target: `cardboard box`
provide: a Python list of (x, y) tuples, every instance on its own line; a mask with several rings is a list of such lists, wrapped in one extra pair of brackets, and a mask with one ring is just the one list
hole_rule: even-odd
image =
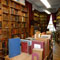
[[(37, 47), (41, 49), (43, 49), (43, 60), (45, 57), (45, 42), (43, 41), (36, 40), (32, 41), (32, 50)], [(37, 45), (36, 47), (34, 46)], [(40, 46), (39, 47), (39, 45), (40, 45)]]
[(41, 38), (44, 38), (51, 39), (51, 35), (44, 34), (46, 35), (41, 35)]
[[(43, 60), (43, 49), (33, 49), (32, 60), (37, 60), (38, 58), (39, 60)], [(37, 54), (37, 56), (34, 55)], [(37, 57), (38, 56), (38, 57)]]
[(38, 38), (35, 40), (41, 41), (39, 42), (44, 41), (45, 43), (45, 57), (49, 55), (49, 39), (45, 38)]

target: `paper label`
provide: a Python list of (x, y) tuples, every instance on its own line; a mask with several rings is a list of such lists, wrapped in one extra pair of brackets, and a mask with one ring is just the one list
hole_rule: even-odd
[(34, 48), (36, 48), (41, 49), (41, 45), (37, 44), (34, 44)]

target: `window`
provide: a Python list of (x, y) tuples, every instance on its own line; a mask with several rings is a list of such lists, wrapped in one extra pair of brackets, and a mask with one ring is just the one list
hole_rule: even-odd
[(49, 25), (48, 23), (47, 30), (48, 28), (50, 32), (51, 30), (51, 32), (56, 31), (56, 30), (53, 23), (52, 18), (52, 14), (50, 17)]

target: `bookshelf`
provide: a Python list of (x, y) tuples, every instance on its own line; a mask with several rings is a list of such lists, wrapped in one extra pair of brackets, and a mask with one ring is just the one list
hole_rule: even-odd
[[(29, 12), (27, 7), (21, 4), (20, 3), (13, 0), (0, 0), (0, 39), (1, 41), (5, 41), (5, 43), (7, 43), (9, 38), (21, 37), (20, 38), (22, 39), (27, 38), (29, 35)], [(2, 46), (2, 48), (3, 48), (3, 47)]]
[(59, 9), (56, 15), (56, 20), (57, 18), (56, 25), (56, 29), (59, 30), (60, 30), (59, 27), (60, 29), (60, 9)]
[(33, 12), (34, 17), (33, 15), (33, 17), (34, 21), (38, 21), (39, 19), (39, 12), (35, 10)]
[(48, 23), (47, 18), (48, 15), (45, 13), (40, 13), (40, 27), (42, 28), (39, 28), (43, 31), (42, 32), (46, 31)]
[(56, 16), (57, 21), (56, 22), (56, 40), (59, 44), (60, 42), (60, 8), (59, 8), (57, 13)]
[(37, 11), (38, 10), (34, 10), (33, 13), (33, 18), (34, 24), (37, 23), (40, 31), (42, 32), (46, 31), (48, 23), (47, 19), (48, 17), (48, 15), (46, 13)]

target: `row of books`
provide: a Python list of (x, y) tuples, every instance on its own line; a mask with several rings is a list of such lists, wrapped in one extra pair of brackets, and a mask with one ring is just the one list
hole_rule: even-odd
[(12, 29), (12, 32), (10, 33), (14, 34), (19, 33), (18, 30), (19, 29)]
[(21, 22), (26, 22), (26, 17), (22, 16), (23, 17), (11, 15), (10, 18), (11, 21), (16, 21), (16, 22), (20, 21)]
[(3, 56), (7, 55), (7, 49), (8, 45), (7, 41), (0, 41), (0, 49), (3, 49), (1, 50), (0, 51), (0, 56), (2, 56), (5, 55)]
[(34, 13), (34, 16), (40, 17), (39, 16), (37, 13)]
[(21, 34), (17, 33), (16, 34), (12, 34), (12, 38), (17, 37), (19, 37), (23, 39), (26, 37), (27, 37), (27, 33), (19, 33)]
[(46, 21), (47, 19), (48, 18), (44, 18), (34, 17), (34, 20), (40, 20), (43, 21), (41, 20)]
[[(23, 10), (22, 11), (12, 8), (10, 10), (10, 14), (18, 15), (22, 16), (27, 17), (27, 13), (22, 12)], [(26, 10), (25, 12), (27, 12)]]
[[(23, 32), (19, 33), (18, 29), (13, 29), (11, 32), (11, 37), (15, 37), (13, 36), (18, 37), (19, 37), (19, 34), (21, 38), (23, 38), (27, 36), (28, 34), (29, 33), (25, 31), (27, 30), (23, 30)], [(5, 32), (4, 30), (2, 34), (0, 34), (1, 39), (2, 38), (4, 37), (5, 38), (9, 38), (9, 31), (8, 33), (5, 29)]]
[(29, 12), (26, 10), (28, 9), (23, 7), (21, 10), (21, 11), (27, 13), (25, 12)]
[(14, 21), (18, 22), (20, 19), (20, 17), (18, 16), (11, 15), (10, 17), (10, 21)]
[(14, 23), (16, 22), (11, 22), (11, 27), (14, 28), (23, 28), (27, 27), (27, 25), (23, 23), (16, 23), (18, 22)]
[(11, 26), (10, 27), (10, 22), (8, 22), (4, 21), (3, 24), (3, 28), (10, 28)]
[(36, 21), (41, 20), (37, 17), (34, 17), (35, 22)]
[(16, 3), (12, 1), (10, 3), (10, 7), (17, 9), (21, 9), (20, 8), (19, 4)]
[(3, 6), (3, 13), (7, 13), (8, 14), (9, 13), (9, 9), (6, 9), (8, 8)]
[(7, 14), (3, 14), (3, 20), (4, 20), (8, 21), (9, 17)]
[[(8, 22), (4, 21), (3, 24), (3, 28), (26, 28), (27, 26), (27, 24), (26, 23), (22, 23), (12, 22)], [(2, 22), (0, 22), (0, 28), (2, 28)]]
[(6, 5), (10, 4), (9, 3), (9, 0), (3, 0), (3, 4)]
[[(3, 20), (10, 21), (14, 21), (19, 22), (17, 21), (24, 22), (26, 22), (26, 18), (25, 17), (21, 17), (12, 15), (9, 17), (7, 17), (7, 14), (3, 14)], [(2, 16), (0, 16), (0, 20), (2, 20)], [(8, 20), (9, 19), (11, 20)], [(20, 20), (21, 20), (22, 21), (20, 21)]]
[(10, 14), (19, 15), (19, 12), (21, 12), (13, 8), (10, 9)]
[(41, 14), (40, 17), (47, 18), (47, 15)]
[[(4, 37), (5, 38), (9, 37), (9, 29), (7, 32), (6, 28), (3, 32), (1, 29), (0, 30), (0, 38), (2, 34), (2, 38)], [(12, 29), (11, 34), (12, 35), (18, 35), (19, 34), (20, 36), (18, 29)], [(24, 29), (23, 28), (23, 32), (20, 33), (23, 35), (29, 33)], [(2, 31), (2, 33), (1, 32)]]

